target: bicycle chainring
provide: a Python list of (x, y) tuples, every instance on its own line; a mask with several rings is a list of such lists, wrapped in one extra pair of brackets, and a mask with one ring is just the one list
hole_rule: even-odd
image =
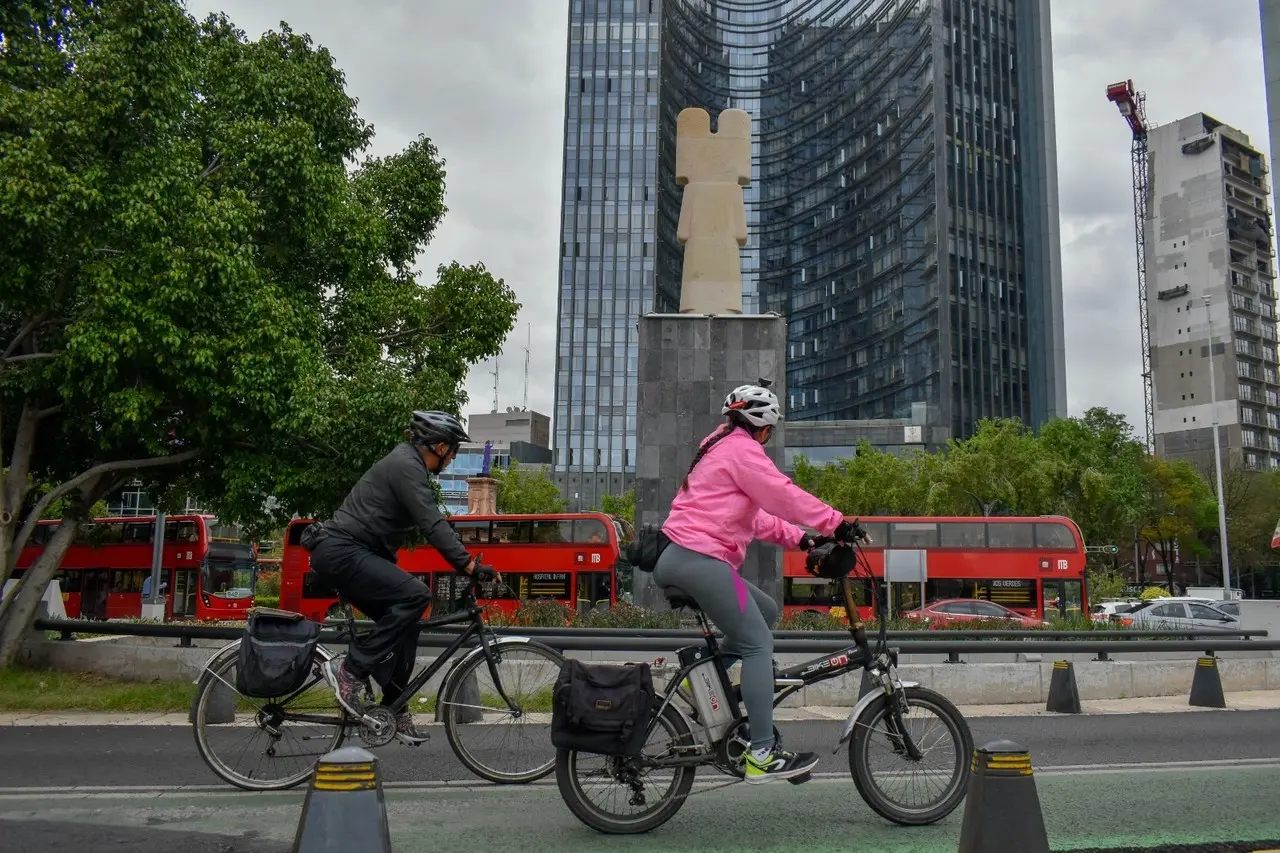
[(391, 742), (396, 732), (396, 718), (389, 708), (381, 705), (375, 705), (365, 710), (365, 719), (373, 722), (364, 722), (359, 729), (359, 735), (362, 742), (369, 747), (381, 747)]

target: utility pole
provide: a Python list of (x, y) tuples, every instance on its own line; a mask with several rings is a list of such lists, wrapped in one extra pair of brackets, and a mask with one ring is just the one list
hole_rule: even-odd
[(1232, 600), (1230, 577), (1229, 550), (1225, 509), (1223, 478), (1219, 434), (1219, 419), (1216, 395), (1214, 340), (1209, 295), (1205, 293), (1202, 297), (1205, 306), (1208, 323), (1210, 369), (1209, 369), (1213, 440), (1217, 482), (1217, 496), (1223, 575), (1224, 600)]

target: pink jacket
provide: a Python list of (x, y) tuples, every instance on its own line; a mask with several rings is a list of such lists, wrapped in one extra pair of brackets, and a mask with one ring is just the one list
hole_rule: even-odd
[(741, 568), (748, 544), (755, 538), (788, 548), (796, 548), (804, 531), (796, 524), (803, 524), (829, 536), (843, 520), (842, 514), (798, 487), (776, 467), (759, 443), (744, 429), (736, 428), (712, 447), (690, 473), (687, 489), (678, 492), (662, 528), (669, 538), (685, 548), (726, 562), (736, 570)]

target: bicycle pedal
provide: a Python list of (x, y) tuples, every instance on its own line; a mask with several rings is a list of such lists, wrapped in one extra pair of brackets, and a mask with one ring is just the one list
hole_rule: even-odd
[(795, 777), (788, 778), (787, 781), (794, 785), (799, 785), (812, 779), (812, 772), (807, 772)]

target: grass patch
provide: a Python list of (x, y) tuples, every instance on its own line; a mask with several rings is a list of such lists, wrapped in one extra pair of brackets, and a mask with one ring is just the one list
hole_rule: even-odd
[(196, 685), (184, 682), (127, 682), (99, 674), (18, 668), (0, 669), (0, 711), (11, 712), (34, 711), (76, 711), (130, 713), (146, 713), (185, 712), (189, 709)]

